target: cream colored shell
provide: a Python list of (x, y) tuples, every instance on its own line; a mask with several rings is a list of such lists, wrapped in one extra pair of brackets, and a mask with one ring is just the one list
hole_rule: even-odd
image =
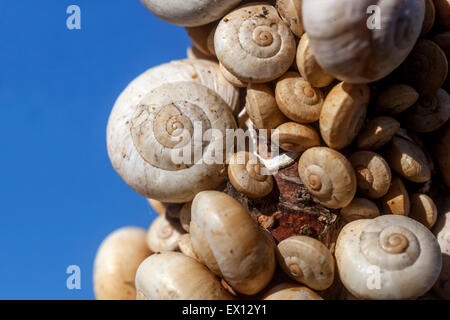
[(376, 104), (376, 109), (380, 112), (384, 112), (392, 114), (398, 114), (404, 111), (414, 105), (419, 98), (419, 93), (412, 87), (406, 84), (397, 83), (387, 87), (382, 91), (378, 97)]
[(359, 149), (377, 150), (389, 142), (392, 138), (397, 132), (400, 127), (400, 122), (391, 117), (382, 116), (371, 119), (363, 128), (361, 132), (358, 136), (356, 141)]
[(160, 215), (153, 221), (147, 233), (147, 243), (150, 249), (154, 252), (170, 251), (174, 251), (178, 249), (178, 241), (179, 237), (183, 234), (183, 231), (176, 221), (172, 221), (168, 219), (165, 215)]
[(387, 194), (380, 199), (379, 202), (381, 209), (384, 214), (392, 214), (399, 215), (408, 216), (410, 212), (410, 200), (409, 195), (407, 191), (401, 178), (397, 176), (393, 176), (391, 181), (391, 185)]
[(293, 63), (295, 56), (296, 46), (294, 38), (285, 22), (281, 20), (276, 9), (268, 3), (249, 3), (231, 12), (221, 20), (216, 30), (214, 38), (214, 47), (218, 59), (228, 71), (242, 81), (258, 83), (267, 82), (276, 79), (285, 73)]
[(444, 125), (450, 119), (450, 96), (444, 89), (439, 89), (432, 95), (421, 97), (419, 100), (414, 106), (407, 111), (405, 122), (406, 126), (413, 131), (425, 133), (435, 131)]
[[(191, 159), (192, 148), (184, 153), (185, 158), (181, 158), (180, 151), (190, 146), (196, 140), (191, 138), (192, 134), (199, 136), (209, 128), (218, 130), (223, 133), (228, 129), (232, 129), (237, 126), (230, 110), (237, 110), (239, 92), (221, 76), (217, 64), (203, 60), (183, 60), (169, 63), (148, 70), (133, 81), (124, 91), (117, 100), (110, 116), (107, 129), (107, 137), (108, 153), (114, 168), (125, 181), (136, 191), (146, 197), (165, 202), (180, 203), (192, 200), (196, 193), (202, 190), (213, 188), (222, 182), (224, 177), (222, 164), (208, 164), (204, 161), (200, 161), (212, 156), (214, 149), (219, 148), (225, 144), (219, 139), (213, 139), (204, 145), (199, 155)], [(195, 161), (188, 162), (186, 158)], [(201, 124), (201, 128), (196, 124)]]
[(318, 88), (325, 87), (331, 84), (334, 79), (334, 77), (325, 72), (322, 68), (317, 62), (314, 56), (311, 51), (309, 43), (309, 36), (305, 33), (301, 38), (297, 49), (296, 60), (296, 64), (301, 76), (313, 86)]
[(313, 127), (309, 125), (305, 124), (301, 124), (293, 122), (288, 122), (278, 126), (271, 136), (272, 143), (277, 144), (283, 149), (287, 151), (296, 152), (302, 152), (312, 147), (319, 146), (321, 144), (319, 135)]
[(310, 192), (314, 200), (330, 208), (342, 208), (348, 205), (352, 200), (356, 192), (357, 184), (354, 170), (349, 161), (340, 153), (332, 149), (325, 147), (314, 147), (305, 151), (302, 155), (299, 161), (298, 168), (299, 175), (302, 182)]
[(436, 206), (432, 198), (425, 194), (415, 193), (410, 197), (411, 205), (411, 209), (409, 217), (414, 219), (421, 223), (430, 229), (433, 227), (436, 222), (438, 215), (438, 211)]
[(428, 163), (427, 157), (419, 146), (411, 141), (398, 136), (395, 136), (391, 141), (387, 147), (387, 149), (384, 153), (387, 161), (392, 169), (401, 175), (407, 180), (418, 183), (422, 183), (431, 179), (431, 170)]
[(424, 226), (418, 222), (407, 217), (394, 215), (384, 215), (371, 220), (357, 220), (346, 225), (340, 233), (337, 241), (335, 254), (340, 278), (347, 290), (356, 297), (362, 299), (414, 299), (424, 294), (431, 289), (438, 277), (442, 266), (442, 259), (439, 245), (432, 233)]
[(334, 259), (329, 249), (319, 241), (313, 238), (304, 236), (293, 236), (281, 241), (278, 245), (279, 254), (278, 257), (279, 263), (284, 272), (290, 277), (300, 283), (302, 283), (315, 290), (324, 290), (331, 286), (334, 280), (334, 272), (335, 264)]
[(275, 258), (274, 245), (270, 235), (266, 234), (252, 219), (249, 214), (240, 203), (224, 193), (213, 191), (205, 191), (197, 194), (192, 205), (192, 217), (190, 229), (193, 246), (199, 257), (211, 270), (230, 284), (233, 289), (241, 293), (249, 295), (255, 294), (262, 290), (270, 281), (275, 270)]
[(150, 205), (155, 212), (156, 212), (160, 215), (164, 215), (166, 211), (166, 207), (165, 204), (157, 200), (151, 199), (147, 199)]
[(219, 68), (224, 78), (230, 83), (234, 86), (238, 88), (244, 88), (248, 86), (248, 83), (244, 82), (239, 79), (224, 67), (222, 63), (220, 63), (219, 66)]
[(388, 164), (381, 156), (373, 152), (367, 151), (360, 151), (353, 154), (349, 157), (349, 160), (355, 170), (357, 181), (357, 193), (362, 196), (371, 199), (376, 199), (380, 198), (386, 194), (390, 187), (392, 175)]
[(318, 88), (313, 88), (311, 84), (304, 79), (296, 72), (289, 71), (277, 81), (275, 91), (275, 96), (278, 106), (283, 114), (291, 120), (301, 123), (309, 123), (317, 121), (319, 119), (324, 100), (323, 94)]
[[(399, 66), (409, 54), (420, 34), (424, 17), (425, 5), (423, 0), (407, 0), (403, 1), (387, 0), (303, 0), (303, 23), (310, 40), (311, 49), (319, 64), (329, 73), (339, 79), (351, 83), (369, 83), (380, 79), (386, 76)], [(381, 19), (379, 29), (375, 24), (373, 12), (367, 13), (371, 5), (376, 5)]]
[(286, 283), (282, 283), (270, 289), (264, 296), (263, 300), (323, 300), (318, 294), (306, 287), (296, 284)]
[(277, 0), (276, 4), (279, 13), (282, 18), (289, 26), (292, 32), (296, 37), (300, 38), (304, 31), (302, 21), (302, 0)]
[(368, 199), (362, 198), (354, 198), (351, 203), (347, 206), (341, 209), (340, 216), (344, 224), (357, 220), (362, 219), (372, 219), (378, 217), (380, 214), (379, 210), (376, 204)]
[(230, 300), (231, 297), (212, 273), (204, 266), (192, 258), (188, 257), (181, 253), (173, 252), (164, 252), (166, 253), (155, 254), (143, 261), (136, 274), (136, 281), (135, 279), (138, 300)]
[(199, 259), (193, 247), (192, 243), (191, 234), (187, 233), (182, 235), (178, 238), (178, 246), (180, 250), (180, 252), (187, 256), (196, 259), (194, 260), (199, 260)]
[(446, 211), (442, 212), (434, 228), (433, 227), (433, 232), (436, 237), (441, 249), (442, 254), (443, 264), (440, 276), (434, 287), (434, 291), (438, 294), (440, 298), (450, 300), (450, 211)]
[(106, 237), (100, 246), (97, 252), (94, 264), (94, 291), (96, 299), (101, 300), (135, 300), (136, 296), (136, 291), (134, 283), (136, 272), (141, 262), (151, 255), (151, 251), (148, 248), (146, 242), (146, 233), (144, 229), (133, 227), (125, 227), (115, 231)]
[(222, 0), (218, 1), (214, 0), (188, 0), (178, 1), (156, 0), (141, 0), (145, 7), (159, 18), (169, 23), (184, 26), (198, 26), (205, 25), (219, 19), (240, 2), (242, 0)]
[(324, 102), (320, 115), (320, 131), (323, 139), (328, 146), (335, 149), (341, 149), (349, 145), (359, 133), (364, 123), (365, 118), (370, 97), (370, 91), (367, 85), (354, 85), (346, 83), (340, 83), (333, 88), (328, 94)]

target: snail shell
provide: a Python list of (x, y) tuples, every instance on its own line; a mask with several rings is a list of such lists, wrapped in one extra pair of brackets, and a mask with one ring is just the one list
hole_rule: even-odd
[(436, 16), (436, 10), (434, 5), (433, 0), (425, 0), (425, 15), (422, 28), (421, 35), (427, 34), (432, 28), (434, 24)]
[(278, 106), (283, 114), (290, 119), (296, 122), (303, 123), (309, 123), (317, 121), (319, 119), (321, 110), (323, 105), (323, 93), (318, 89), (313, 87), (296, 72), (288, 72), (277, 81), (275, 91), (275, 96)]
[(350, 162), (340, 153), (332, 149), (324, 147), (314, 147), (305, 151), (302, 155), (299, 161), (298, 168), (299, 175), (302, 182), (310, 192), (314, 200), (329, 208), (342, 208), (347, 206), (352, 200), (356, 192), (357, 184), (354, 170)]
[(204, 266), (194, 259), (177, 252), (166, 252), (158, 254), (154, 254), (141, 263), (136, 274), (136, 281), (135, 279), (138, 300), (228, 300), (232, 299), (231, 297), (212, 273)]
[(264, 296), (263, 300), (324, 300), (318, 294), (306, 287), (296, 284), (286, 283), (282, 283), (270, 289)]
[(378, 217), (380, 214), (379, 210), (376, 204), (368, 199), (362, 198), (354, 198), (351, 203), (340, 211), (340, 215), (345, 224), (356, 220), (363, 219), (372, 219)]
[(133, 227), (124, 227), (113, 232), (103, 241), (97, 252), (94, 264), (94, 291), (96, 299), (101, 300), (134, 300), (136, 297), (136, 291), (134, 283), (136, 272), (141, 262), (153, 253), (147, 248), (146, 237), (146, 233), (144, 229)]
[(194, 249), (202, 261), (217, 275), (222, 278), (235, 290), (241, 293), (249, 295), (255, 294), (262, 290), (270, 281), (275, 270), (275, 256), (273, 240), (253, 220), (241, 204), (226, 194), (215, 191), (203, 191), (196, 196), (192, 204), (192, 217), (190, 229)]
[(367, 151), (360, 151), (353, 154), (349, 157), (349, 160), (355, 170), (357, 181), (357, 193), (370, 199), (378, 199), (385, 195), (389, 191), (392, 176), (389, 166), (385, 160), (379, 155), (373, 152)]
[(408, 85), (404, 84), (394, 84), (384, 89), (380, 94), (377, 100), (376, 108), (378, 112), (384, 112), (392, 114), (396, 114), (400, 113), (404, 111), (413, 105), (419, 98), (419, 93), (415, 89)]
[(365, 118), (370, 97), (370, 90), (367, 85), (354, 85), (346, 83), (340, 83), (333, 88), (328, 94), (323, 105), (320, 115), (320, 131), (323, 139), (328, 146), (335, 149), (341, 149), (349, 145), (358, 134), (364, 123)]
[(410, 200), (409, 195), (401, 178), (397, 176), (393, 176), (391, 181), (391, 185), (386, 195), (381, 198), (379, 202), (381, 207), (384, 214), (392, 214), (399, 215), (408, 216), (410, 212)]
[(448, 61), (450, 58), (450, 31), (445, 31), (440, 33), (439, 33), (434, 36), (433, 39), (434, 42), (439, 45), (439, 47), (443, 50), (446, 55)]
[[(303, 0), (303, 22), (305, 30), (309, 37), (312, 51), (318, 62), (328, 73), (341, 80), (351, 83), (369, 83), (383, 78), (399, 66), (409, 54), (420, 34), (424, 18), (425, 5), (423, 0), (357, 0)], [(381, 19), (379, 29), (374, 26), (368, 25), (371, 21), (367, 13), (368, 9), (372, 5), (378, 6)]]
[(228, 168), (228, 176), (232, 185), (235, 189), (251, 198), (261, 198), (269, 194), (273, 188), (273, 179), (271, 175), (265, 174), (261, 170), (264, 166), (255, 155), (253, 155), (245, 151), (241, 151), (236, 153), (230, 158), (230, 162)]
[(224, 78), (230, 83), (234, 86), (238, 88), (244, 88), (248, 86), (248, 83), (242, 81), (235, 76), (224, 67), (222, 63), (220, 63), (219, 66), (219, 68)]
[(174, 251), (178, 249), (178, 238), (184, 233), (180, 226), (175, 223), (174, 221), (170, 221), (165, 215), (160, 215), (154, 220), (149, 229), (147, 233), (147, 243), (150, 249), (154, 252), (170, 251)]
[[(239, 92), (220, 75), (217, 64), (203, 60), (183, 60), (169, 63), (149, 70), (133, 81), (118, 98), (109, 118), (107, 133), (108, 153), (114, 168), (119, 174), (132, 188), (143, 196), (165, 202), (180, 203), (191, 201), (196, 193), (202, 190), (214, 188), (224, 180), (224, 165), (203, 161), (225, 146), (223, 139), (214, 139), (197, 147), (195, 142), (209, 129), (217, 129), (225, 135), (226, 129), (234, 129), (236, 124), (231, 110), (238, 105)], [(189, 149), (181, 159), (180, 154), (185, 147)], [(192, 160), (190, 164), (185, 161), (186, 156)], [(174, 156), (179, 157), (174, 162)]]
[(286, 24), (282, 21), (274, 7), (266, 3), (250, 3), (239, 8), (226, 15), (220, 22), (216, 30), (214, 38), (214, 47), (218, 59), (227, 70), (243, 82), (263, 83), (276, 79), (285, 73), (293, 63), (295, 56), (296, 46), (294, 38)]
[(300, 38), (304, 31), (302, 21), (302, 0), (277, 0), (276, 4), (279, 13), (282, 18), (289, 26), (292, 32), (296, 37)]
[(416, 193), (412, 195), (410, 200), (411, 202), (411, 211), (409, 217), (414, 219), (426, 226), (427, 228), (431, 229), (436, 222), (438, 215), (438, 211), (436, 206), (432, 198), (425, 194)]
[(418, 222), (407, 217), (395, 215), (385, 215), (369, 220), (357, 220), (346, 225), (338, 236), (335, 255), (341, 281), (349, 292), (356, 297), (362, 299), (414, 299), (424, 294), (431, 288), (438, 278), (442, 264), (442, 259), (439, 245), (432, 233), (424, 226)]
[(194, 46), (192, 46), (187, 48), (186, 55), (187, 58), (192, 60), (193, 59), (209, 60), (212, 61), (217, 62), (216, 58), (212, 56), (208, 56), (204, 54), (198, 49)]
[(436, 237), (441, 249), (443, 264), (440, 276), (434, 287), (434, 291), (437, 293), (440, 298), (450, 300), (450, 211), (447, 210), (442, 213), (433, 229), (433, 232)]
[(191, 235), (188, 233), (181, 235), (178, 239), (178, 246), (180, 250), (183, 254), (196, 260), (200, 260), (199, 259), (193, 247), (192, 242)]
[(331, 84), (334, 79), (334, 77), (325, 72), (320, 66), (317, 62), (314, 56), (311, 51), (309, 41), (309, 36), (305, 33), (301, 38), (297, 49), (296, 60), (296, 64), (299, 71), (302, 77), (307, 81), (314, 87), (318, 88), (325, 87)]
[(182, 227), (186, 232), (190, 232), (189, 227), (190, 227), (191, 215), (191, 210), (192, 202), (187, 202), (189, 203), (184, 204), (181, 209), (179, 215), (179, 217), (180, 223)]
[(208, 42), (208, 38), (210, 34), (214, 31), (216, 24), (214, 23), (209, 24), (196, 27), (185, 27), (186, 32), (194, 45), (201, 53), (208, 57), (214, 56), (214, 53), (210, 51)]
[(366, 124), (357, 138), (357, 143), (358, 149), (364, 149), (375, 150), (380, 148), (390, 141), (397, 132), (400, 127), (400, 123), (392, 117), (385, 117), (377, 117), (372, 119)]
[(436, 9), (437, 16), (440, 23), (442, 25), (448, 29), (450, 29), (450, 0), (433, 0), (435, 5)]
[(178, 1), (156, 0), (141, 0), (141, 1), (145, 7), (159, 18), (169, 23), (177, 25), (193, 27), (205, 25), (219, 19), (240, 2), (242, 0), (222, 0), (218, 1), (214, 0), (190, 0)]
[(430, 180), (431, 176), (431, 170), (426, 156), (419, 146), (411, 141), (395, 135), (387, 147), (387, 149), (384, 153), (389, 164), (392, 169), (401, 175), (407, 180), (418, 183), (422, 183)]
[(293, 122), (287, 122), (277, 127), (273, 133), (271, 137), (273, 142), (277, 141), (280, 147), (285, 150), (293, 152), (302, 152), (312, 147), (316, 146), (320, 146), (320, 139), (319, 135), (313, 127), (309, 125), (305, 124), (301, 124)]
[(425, 133), (435, 131), (444, 125), (450, 117), (450, 96), (444, 89), (438, 89), (434, 94), (422, 97), (419, 100), (414, 106), (407, 111), (405, 122), (406, 126), (413, 131)]
[(424, 39), (420, 39), (415, 46), (411, 53), (405, 61), (402, 67), (402, 72), (405, 80), (409, 83), (418, 91), (420, 95), (425, 95), (434, 94), (444, 83), (448, 74), (448, 62), (444, 52), (442, 50), (437, 44), (430, 40)]
[(334, 260), (329, 249), (319, 241), (313, 238), (304, 236), (292, 236), (282, 241), (278, 244), (279, 256), (279, 263), (285, 273), (295, 280), (306, 285), (311, 288), (317, 290), (324, 290), (331, 286), (334, 280)]
[(152, 209), (160, 215), (164, 215), (166, 212), (166, 205), (163, 203), (157, 200), (151, 199), (147, 199)]

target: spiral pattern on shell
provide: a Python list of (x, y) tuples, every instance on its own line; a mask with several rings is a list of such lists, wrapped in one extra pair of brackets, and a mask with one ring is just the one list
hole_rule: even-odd
[(288, 70), (295, 57), (295, 40), (288, 27), (280, 18), (275, 8), (268, 4), (248, 4), (233, 11), (223, 18), (217, 27), (214, 38), (214, 45), (218, 60), (232, 74), (242, 81), (257, 83), (270, 81), (276, 79)]

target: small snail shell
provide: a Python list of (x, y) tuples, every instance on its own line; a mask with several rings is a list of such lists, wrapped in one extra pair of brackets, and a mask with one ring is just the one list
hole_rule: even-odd
[(387, 117), (384, 116), (371, 119), (364, 127), (361, 132), (358, 136), (356, 141), (357, 143), (358, 149), (362, 149), (375, 150), (380, 148), (390, 141), (397, 132), (400, 127), (400, 123), (392, 117)]
[(166, 212), (166, 208), (165, 204), (157, 200), (151, 199), (147, 199), (152, 209), (160, 215), (164, 215)]
[(357, 184), (354, 170), (349, 161), (340, 153), (332, 149), (324, 147), (314, 147), (305, 151), (300, 158), (298, 166), (299, 175), (302, 182), (310, 192), (314, 200), (329, 208), (342, 208), (347, 206), (352, 200), (356, 192)]
[(94, 291), (96, 299), (101, 300), (134, 300), (136, 297), (136, 290), (134, 284), (135, 275), (140, 263), (148, 257), (151, 253), (146, 244), (146, 233), (144, 229), (133, 227), (124, 227), (113, 232), (103, 241), (97, 252), (94, 265)]
[(276, 4), (279, 13), (282, 18), (289, 26), (292, 32), (296, 37), (300, 38), (304, 31), (302, 21), (302, 0), (277, 0)]
[(193, 27), (205, 25), (219, 19), (240, 2), (242, 0), (223, 0), (219, 1), (213, 0), (188, 0), (173, 2), (175, 1), (159, 0), (141, 0), (141, 1), (145, 7), (159, 18), (169, 23), (177, 25)]
[(285, 122), (285, 118), (278, 107), (272, 89), (266, 84), (250, 84), (247, 89), (246, 102), (245, 106), (247, 113), (254, 125), (258, 129), (273, 129)]
[(445, 54), (439, 46), (430, 40), (424, 39), (420, 39), (415, 46), (413, 50), (404, 63), (402, 67), (402, 72), (405, 80), (409, 83), (422, 95), (427, 95), (435, 93), (444, 83), (448, 74), (448, 62)]
[(183, 229), (187, 232), (191, 231), (189, 230), (191, 218), (191, 210), (192, 202), (187, 202), (189, 203), (184, 204), (181, 209), (179, 215), (179, 217), (180, 223)]
[(431, 229), (436, 222), (438, 215), (437, 208), (433, 200), (428, 195), (416, 193), (412, 195), (410, 199), (411, 205), (411, 209), (409, 217), (412, 218), (426, 226), (427, 228)]
[(234, 86), (238, 88), (244, 88), (248, 86), (248, 83), (242, 81), (235, 76), (224, 67), (222, 63), (220, 63), (219, 66), (219, 68), (224, 78), (230, 83)]
[(370, 91), (367, 85), (354, 85), (346, 83), (340, 83), (331, 90), (325, 100), (320, 115), (320, 131), (323, 139), (328, 146), (335, 149), (341, 149), (349, 145), (358, 134), (364, 123), (365, 118), (370, 97)]
[(422, 27), (421, 35), (423, 35), (429, 32), (432, 28), (434, 24), (436, 16), (436, 10), (434, 5), (433, 0), (425, 0), (425, 15)]
[(329, 249), (319, 241), (313, 238), (304, 236), (292, 236), (282, 241), (278, 244), (279, 256), (279, 263), (285, 273), (297, 282), (302, 283), (315, 290), (324, 290), (331, 286), (334, 280), (334, 259)]
[(440, 33), (439, 33), (434, 36), (433, 39), (434, 42), (439, 45), (439, 47), (443, 50), (446, 55), (448, 61), (450, 58), (450, 31), (445, 31)]
[(318, 89), (313, 87), (296, 72), (288, 72), (277, 81), (275, 91), (275, 95), (277, 103), (280, 109), (285, 116), (294, 121), (301, 123), (309, 123), (317, 121), (319, 118), (323, 103), (323, 93)]
[(285, 73), (293, 63), (295, 56), (296, 46), (294, 38), (286, 24), (282, 21), (274, 7), (266, 3), (250, 3), (239, 8), (226, 15), (220, 22), (216, 30), (214, 38), (214, 47), (218, 59), (227, 70), (243, 82), (263, 83), (276, 79)]
[(434, 228), (433, 227), (433, 232), (436, 237), (441, 249), (443, 264), (440, 276), (434, 287), (434, 291), (437, 293), (440, 298), (450, 300), (450, 211), (446, 211), (441, 214)]
[(372, 219), (378, 217), (380, 214), (379, 210), (376, 204), (368, 199), (362, 198), (354, 198), (351, 203), (340, 211), (340, 215), (345, 224), (356, 220), (363, 219)]
[(410, 212), (410, 200), (409, 195), (407, 191), (401, 178), (397, 176), (393, 176), (391, 181), (391, 185), (386, 195), (382, 197), (379, 201), (381, 207), (384, 214), (390, 214), (408, 216)]
[[(221, 76), (217, 64), (204, 60), (183, 60), (169, 63), (150, 69), (132, 82), (124, 91), (117, 100), (109, 118), (107, 131), (108, 153), (114, 168), (119, 174), (132, 188), (143, 196), (165, 202), (180, 203), (191, 201), (198, 191), (214, 188), (224, 180), (223, 164), (207, 164), (204, 160), (225, 145), (221, 139), (214, 139), (202, 145), (200, 150), (192, 146), (197, 137), (210, 129), (216, 129), (222, 132), (224, 137), (227, 129), (234, 129), (236, 125), (231, 109), (238, 108), (239, 92)], [(192, 164), (186, 163), (185, 156), (193, 158)], [(189, 150), (181, 158), (180, 153), (185, 147)], [(201, 157), (199, 162), (197, 154)], [(201, 123), (201, 128), (197, 125)]]
[(318, 88), (325, 87), (331, 84), (334, 79), (334, 77), (325, 72), (320, 66), (317, 62), (310, 48), (308, 35), (305, 33), (301, 38), (297, 49), (296, 60), (296, 64), (299, 71), (302, 77), (307, 81), (314, 87)]
[(198, 59), (214, 61), (216, 62), (216, 61), (215, 57), (211, 56), (208, 56), (202, 53), (200, 50), (193, 46), (187, 48), (186, 55), (187, 58), (192, 60), (193, 59)]
[(398, 136), (395, 136), (388, 145), (385, 153), (386, 159), (392, 169), (401, 175), (407, 180), (418, 183), (422, 183), (430, 180), (431, 176), (431, 170), (428, 163), (427, 157), (418, 145), (410, 141)]
[(215, 55), (209, 50), (208, 45), (208, 37), (210, 34), (214, 29), (216, 25), (215, 23), (194, 27), (187, 27), (185, 28), (186, 32), (194, 45), (201, 53), (207, 56), (210, 56)]
[(180, 250), (183, 254), (196, 260), (200, 260), (199, 259), (193, 247), (192, 242), (191, 235), (188, 233), (181, 235), (178, 239), (178, 246)]
[(444, 89), (438, 89), (434, 94), (422, 97), (419, 100), (414, 106), (407, 111), (406, 116), (405, 123), (408, 128), (414, 131), (423, 133), (435, 131), (444, 125), (450, 117), (450, 96)]
[(395, 84), (390, 86), (383, 90), (379, 96), (377, 101), (376, 108), (378, 112), (384, 112), (392, 114), (396, 114), (400, 113), (404, 111), (413, 105), (419, 98), (419, 93), (415, 89), (408, 85), (404, 84)]
[(135, 281), (138, 294), (138, 300), (230, 300), (231, 297), (212, 273), (204, 266), (192, 258), (188, 257), (181, 253), (173, 252), (164, 252), (166, 253), (155, 254), (143, 261), (137, 272)]
[(178, 249), (178, 240), (183, 232), (179, 226), (173, 221), (171, 221), (163, 215), (156, 218), (151, 225), (147, 233), (147, 243), (149, 248), (154, 252), (170, 251), (174, 251)]
[(240, 151), (240, 152), (233, 154), (230, 159), (228, 169), (228, 178), (235, 189), (251, 198), (261, 198), (269, 194), (273, 188), (273, 179), (271, 175), (265, 174), (261, 171), (264, 167), (256, 156), (244, 151)]
[(270, 289), (264, 296), (263, 300), (324, 300), (318, 294), (306, 287), (296, 284), (286, 283), (282, 283)]
[(279, 146), (283, 149), (288, 151), (295, 152), (302, 152), (312, 147), (316, 146), (320, 146), (320, 139), (319, 135), (313, 127), (309, 125), (305, 124), (300, 124), (293, 122), (287, 122), (277, 127), (275, 131), (272, 134), (272, 141), (278, 141)]
[[(406, 0), (402, 1), (394, 0), (303, 0), (303, 23), (310, 40), (311, 49), (318, 62), (328, 73), (341, 80), (350, 83), (369, 83), (383, 78), (399, 66), (409, 54), (420, 34), (424, 17), (425, 5), (423, 0)], [(370, 25), (371, 20), (367, 13), (370, 5), (377, 5), (381, 18), (380, 29)]]
[(437, 17), (440, 23), (441, 24), (448, 29), (450, 29), (450, 0), (433, 0), (436, 8)]
[(391, 182), (391, 171), (386, 161), (379, 155), (373, 152), (367, 151), (360, 151), (353, 154), (349, 157), (349, 160), (355, 170), (357, 182), (357, 193), (362, 196), (371, 199), (377, 199), (382, 197), (388, 192)]
[(414, 299), (429, 291), (438, 278), (442, 264), (442, 259), (439, 245), (432, 233), (424, 226), (418, 222), (407, 217), (395, 215), (385, 215), (369, 220), (357, 220), (346, 225), (342, 230), (337, 240), (335, 256), (341, 281), (349, 292), (356, 297), (362, 299)]
[(276, 263), (273, 240), (253, 220), (241, 204), (226, 194), (215, 191), (205, 191), (197, 194), (192, 205), (192, 217), (190, 229), (194, 250), (210, 269), (225, 280), (233, 289), (240, 293), (250, 295), (258, 293), (268, 284), (274, 273)]
[(434, 152), (435, 158), (437, 162), (443, 179), (446, 185), (450, 188), (450, 147), (449, 149), (450, 141), (450, 122), (448, 122), (443, 129), (441, 134), (434, 148)]

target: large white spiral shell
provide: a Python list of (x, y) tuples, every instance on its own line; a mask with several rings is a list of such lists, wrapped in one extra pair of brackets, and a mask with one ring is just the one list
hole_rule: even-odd
[(351, 83), (366, 83), (378, 80), (389, 74), (403, 62), (410, 52), (420, 34), (424, 17), (425, 5), (424, 0), (303, 0), (303, 23), (310, 40), (311, 49), (320, 66), (326, 71), (341, 80)]
[[(192, 200), (199, 191), (213, 188), (224, 180), (224, 165), (204, 159), (214, 159), (216, 151), (224, 147), (224, 142), (226, 129), (234, 129), (236, 125), (230, 107), (237, 105), (238, 91), (222, 77), (216, 63), (200, 60), (184, 60), (169, 63), (149, 70), (134, 80), (118, 98), (110, 116), (107, 132), (108, 153), (114, 168), (131, 187), (143, 196), (165, 202), (180, 203)], [(218, 129), (222, 134), (224, 139), (219, 138), (202, 141), (202, 135), (209, 129)], [(183, 148), (190, 151), (182, 153)]]
[(420, 223), (408, 217), (396, 215), (384, 215), (374, 219), (356, 220), (346, 225), (340, 233), (337, 241), (335, 254), (339, 272), (340, 278), (347, 289), (355, 296), (362, 299), (409, 299), (416, 298), (424, 294), (431, 288), (438, 278), (441, 269), (442, 261), (439, 245), (432, 233)]

